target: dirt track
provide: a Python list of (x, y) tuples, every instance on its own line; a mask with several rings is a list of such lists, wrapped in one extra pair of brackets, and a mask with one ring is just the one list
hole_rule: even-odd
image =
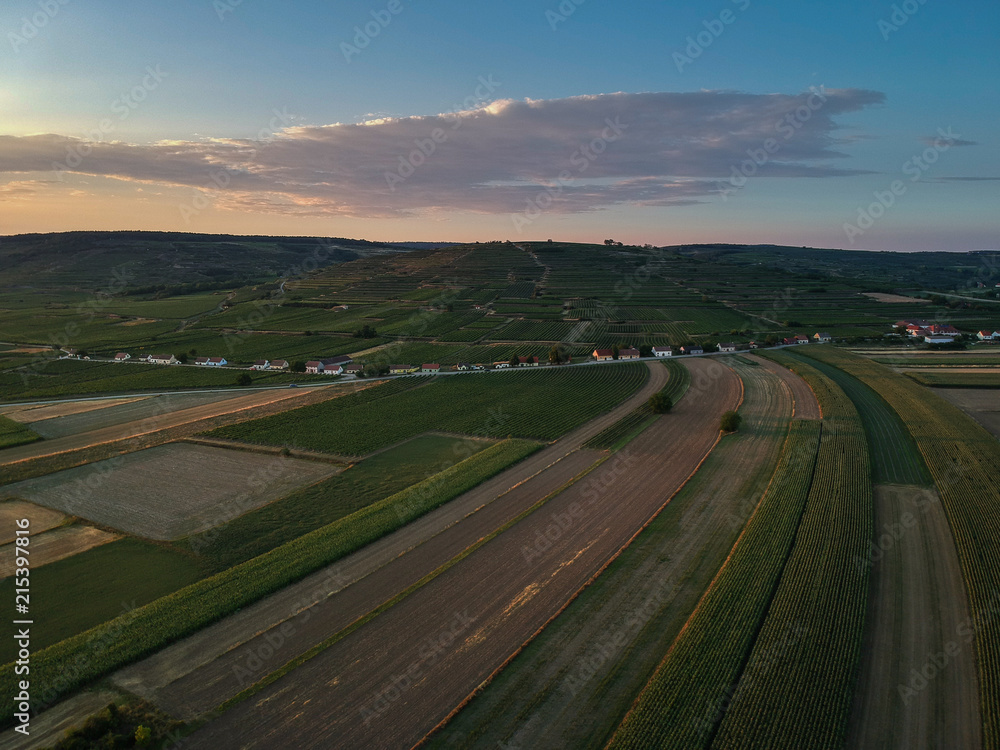
[[(601, 454), (578, 450), (580, 445), (660, 390), (667, 381), (668, 371), (658, 363), (650, 364), (650, 379), (637, 393), (609, 413), (590, 422), (503, 473), (354, 554), (115, 675), (117, 685), (153, 700), (183, 716), (207, 711), (245, 687), (231, 668), (245, 662), (257, 645), (249, 640), (263, 641), (285, 622), (296, 629), (295, 642), (288, 642), (263, 674), (267, 673), (353, 621), (506, 522), (596, 462)], [(210, 681), (213, 687), (208, 692), (199, 688), (198, 680)], [(324, 616), (306, 625), (321, 610)]]
[(776, 374), (790, 391), (794, 405), (794, 418), (801, 419), (821, 419), (819, 406), (814, 393), (804, 379), (782, 366), (770, 360), (754, 355), (748, 355), (748, 359), (757, 363), (772, 373)]
[(886, 484), (876, 488), (876, 548), (862, 564), (871, 564), (873, 574), (866, 637), (863, 649), (862, 664), (849, 730), (847, 747), (910, 750), (949, 748), (973, 750), (982, 746), (976, 659), (971, 636), (966, 628), (970, 620), (964, 584), (948, 521), (935, 490)]
[(254, 747), (409, 747), (445, 716), (555, 614), (642, 527), (702, 461), (717, 439), (719, 416), (738, 402), (741, 384), (732, 372), (719, 363), (707, 359), (688, 363), (694, 375), (714, 379), (714, 387), (692, 388), (671, 415), (658, 421), (620, 453), (537, 511), (372, 621), (190, 736), (185, 746), (219, 748)]

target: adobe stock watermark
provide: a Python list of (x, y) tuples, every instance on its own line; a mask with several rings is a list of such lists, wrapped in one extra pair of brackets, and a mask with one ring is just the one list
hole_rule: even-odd
[(723, 183), (718, 192), (726, 202), (732, 194), (746, 186), (749, 180), (779, 152), (784, 144), (791, 140), (799, 131), (826, 103), (828, 98), (824, 85), (817, 87), (813, 86), (809, 88), (810, 94), (803, 103), (788, 113), (775, 124), (775, 129), (782, 139), (772, 137), (765, 139), (757, 148), (748, 148), (746, 152), (749, 158), (737, 164), (731, 164), (731, 175), (727, 184)]
[[(874, 201), (867, 206), (859, 206), (857, 210), (857, 220), (853, 223), (844, 223), (843, 228), (848, 240), (853, 244), (892, 208), (896, 205), (899, 199), (907, 193), (909, 186), (902, 180), (896, 179), (884, 190), (877, 190), (873, 192)], [(953, 132), (950, 125), (947, 129), (938, 128), (938, 136), (923, 152), (914, 155), (904, 162), (901, 168), (902, 173), (910, 178), (910, 183), (916, 183), (936, 164), (942, 154), (949, 150), (962, 136)]]
[(447, 128), (435, 127), (429, 132), (427, 137), (414, 139), (415, 148), (407, 154), (398, 156), (398, 165), (394, 171), (385, 171), (384, 176), (391, 193), (408, 179), (438, 151), (438, 147), (447, 142), (453, 133), (462, 127), (464, 119), (458, 115), (462, 112), (482, 107), (502, 84), (494, 79), (493, 74), (478, 76), (478, 84), (472, 94), (442, 117), (454, 119)]
[(140, 81), (110, 103), (110, 111), (118, 116), (117, 120), (107, 117), (100, 120), (95, 128), (84, 134), (86, 140), (76, 141), (66, 147), (66, 156), (62, 162), (53, 162), (52, 167), (58, 180), (63, 181), (66, 173), (77, 169), (92, 152), (95, 143), (99, 143), (115, 131), (117, 124), (126, 121), (139, 106), (156, 90), (169, 74), (162, 69), (162, 65), (147, 66)]
[[(685, 68), (690, 65), (697, 59), (719, 38), (723, 35), (727, 27), (736, 22), (738, 16), (731, 8), (725, 8), (716, 17), (702, 21), (704, 29), (693, 36), (688, 36), (685, 40), (687, 44), (683, 52), (676, 51), (671, 55), (679, 73), (683, 72)], [(751, 4), (751, 0), (729, 0), (741, 12), (747, 11)]]
[(362, 25), (356, 25), (353, 30), (355, 32), (352, 40), (353, 44), (348, 42), (340, 42), (340, 49), (345, 59), (348, 64), (365, 49), (390, 25), (395, 17), (402, 13), (405, 8), (400, 0), (390, 0), (383, 8), (370, 11), (371, 20), (367, 21)]
[(572, 186), (587, 169), (607, 150), (608, 146), (620, 140), (628, 126), (620, 122), (620, 116), (605, 118), (605, 126), (600, 134), (591, 141), (578, 147), (570, 156), (569, 162), (576, 170), (575, 174), (569, 170), (564, 170), (559, 173), (554, 185), (545, 186), (535, 197), (525, 199), (528, 206), (520, 212), (509, 215), (517, 232), (522, 233), (525, 227), (531, 224), (563, 194), (567, 187)]
[(891, 35), (899, 30), (903, 26), (926, 4), (927, 0), (905, 0), (901, 3), (892, 5), (890, 15), (886, 18), (880, 19), (877, 23), (877, 27), (884, 41), (888, 41)]
[(545, 17), (552, 31), (558, 30), (559, 25), (566, 22), (586, 0), (562, 0), (555, 9), (550, 9), (545, 11)]
[(38, 10), (29, 17), (25, 16), (20, 19), (23, 23), (19, 29), (20, 33), (8, 32), (8, 40), (11, 44), (13, 52), (17, 53), (38, 36), (42, 29), (46, 27), (60, 12), (63, 7), (69, 4), (70, 0), (40, 0), (37, 4)]
[(244, 0), (213, 0), (212, 6), (221, 22), (224, 21), (226, 16), (236, 11), (236, 8), (243, 4)]

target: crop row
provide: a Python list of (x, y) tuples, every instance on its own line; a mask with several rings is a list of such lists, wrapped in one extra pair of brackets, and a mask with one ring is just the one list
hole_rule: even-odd
[(979, 670), (980, 702), (984, 725), (984, 747), (1000, 746), (1000, 618), (996, 617), (1000, 584), (1000, 494), (996, 479), (1000, 472), (1000, 445), (994, 437), (963, 412), (915, 383), (883, 366), (849, 353), (833, 349), (810, 354), (853, 375), (879, 393), (900, 416), (914, 437), (939, 490), (954, 538), (969, 597)]
[(820, 434), (820, 422), (796, 420), (792, 421), (779, 463), (768, 487), (730, 555), (613, 738), (609, 748), (676, 748), (685, 750), (707, 747), (758, 633), (792, 545), (810, 487)]
[(732, 748), (784, 747), (801, 749), (842, 747), (852, 704), (866, 616), (870, 569), (856, 567), (873, 535), (873, 502), (868, 448), (861, 420), (851, 400), (835, 383), (809, 365), (796, 363), (796, 370), (808, 381), (822, 406), (823, 426), (812, 482), (795, 541), (761, 629), (711, 747), (725, 750)]
[(444, 376), (421, 388), (357, 404), (344, 404), (345, 399), (338, 399), (223, 428), (210, 433), (214, 436), (268, 445), (289, 445), (342, 455), (360, 456), (425, 432), (435, 430), (488, 437), (515, 436), (551, 440), (615, 406), (640, 387), (648, 377), (648, 368), (639, 362), (607, 367), (573, 368)]
[[(36, 705), (52, 703), (58, 697), (165, 646), (292, 583), (391, 532), (474, 487), (538, 449), (537, 443), (507, 439), (409, 488), (248, 561), (122, 615), (106, 623), (32, 655), (32, 698)], [(0, 696), (9, 704), (13, 703), (18, 679), (13, 662), (0, 667)]]

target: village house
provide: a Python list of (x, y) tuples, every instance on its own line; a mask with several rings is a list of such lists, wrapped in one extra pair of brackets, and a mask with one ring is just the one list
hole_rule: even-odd
[(119, 362), (125, 361), (131, 359), (131, 355), (127, 353), (123, 352), (118, 352), (114, 357), (114, 361)]
[(213, 357), (208, 359), (208, 366), (219, 367), (224, 366), (228, 364), (227, 360), (222, 357)]
[(493, 363), (494, 369), (505, 369), (510, 367), (509, 361), (499, 361)]
[(78, 353), (78, 349), (68, 347), (64, 347), (60, 349), (67, 357), (76, 357)]
[(613, 351), (610, 349), (596, 349), (591, 353), (597, 362), (603, 361), (614, 360)]
[(160, 364), (169, 365), (176, 364), (178, 361), (174, 355), (170, 354), (152, 354), (147, 357), (147, 361), (154, 364)]
[(673, 351), (672, 347), (666, 346), (668, 347), (653, 347), (652, 350), (654, 357), (669, 357), (673, 356)]
[(977, 338), (980, 340), (995, 340), (996, 336), (996, 332), (991, 332), (988, 330), (980, 330), (977, 334)]
[(537, 356), (527, 357), (518, 357), (518, 367), (535, 367), (539, 366), (539, 360)]
[(473, 369), (472, 365), (468, 363), (459, 363), (453, 367), (457, 371), (469, 371)]
[(283, 360), (275, 360), (270, 362), (268, 368), (270, 370), (284, 370), (289, 368), (289, 364), (287, 361), (282, 359)]
[(813, 338), (817, 341), (821, 343), (828, 343), (832, 341), (832, 336), (828, 333), (818, 332), (814, 334)]
[(794, 336), (794, 344), (806, 344), (810, 343), (810, 339), (807, 335), (799, 334)]
[(364, 366), (357, 363), (353, 363), (348, 365), (343, 368), (343, 373), (346, 375), (353, 375), (357, 376), (363, 372)]
[(682, 346), (680, 350), (682, 354), (693, 355), (699, 355), (704, 353), (703, 347), (695, 345), (696, 346)]
[(390, 365), (389, 370), (390, 375), (397, 375), (408, 374), (411, 370), (409, 365), (395, 364), (397, 365)]
[(956, 336), (961, 335), (961, 332), (953, 326), (949, 324), (944, 324), (940, 325), (936, 324), (932, 324), (926, 328), (931, 335), (945, 335)]
[(629, 347), (630, 348), (624, 348), (619, 350), (619, 359), (625, 360), (638, 359), (640, 358), (640, 353), (638, 349)]
[(324, 369), (323, 363), (319, 361), (307, 361), (305, 367), (305, 372), (309, 374), (319, 374), (323, 373)]
[(264, 359), (265, 360), (256, 360), (253, 364), (249, 369), (254, 370), (265, 370), (269, 369), (270, 364), (268, 360)]
[(200, 366), (205, 366), (208, 364), (209, 358), (207, 357), (196, 357), (193, 364)]
[(721, 343), (721, 341), (718, 345), (718, 351), (721, 352), (729, 353), (736, 352), (737, 348), (735, 343)]
[(421, 368), (421, 372), (427, 374), (438, 374), (441, 368), (440, 364), (434, 363), (424, 363)]
[(750, 350), (754, 350), (759, 348), (759, 347), (758, 343), (754, 341), (750, 341), (748, 345)]

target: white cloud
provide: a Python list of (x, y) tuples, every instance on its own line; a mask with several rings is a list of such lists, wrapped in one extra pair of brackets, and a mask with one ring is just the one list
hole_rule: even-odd
[[(219, 208), (291, 214), (384, 217), (443, 210), (503, 213), (520, 210), (545, 187), (562, 179), (562, 189), (549, 211), (569, 213), (593, 210), (619, 204), (678, 205), (702, 200), (731, 176), (732, 168), (771, 137), (781, 146), (759, 173), (763, 177), (833, 177), (859, 171), (833, 166), (847, 155), (838, 150), (852, 139), (840, 136), (836, 117), (883, 102), (883, 94), (862, 89), (827, 89), (821, 102), (812, 93), (763, 95), (721, 91), (595, 95), (553, 100), (503, 100), (462, 113), (369, 120), (365, 123), (288, 127), (266, 141), (231, 139), (162, 142), (144, 145), (115, 142), (90, 143), (61, 135), (0, 136), (0, 175), (53, 170), (64, 164), (67, 171), (162, 185), (206, 189)], [(606, 140), (610, 123), (618, 123), (619, 136)]]

